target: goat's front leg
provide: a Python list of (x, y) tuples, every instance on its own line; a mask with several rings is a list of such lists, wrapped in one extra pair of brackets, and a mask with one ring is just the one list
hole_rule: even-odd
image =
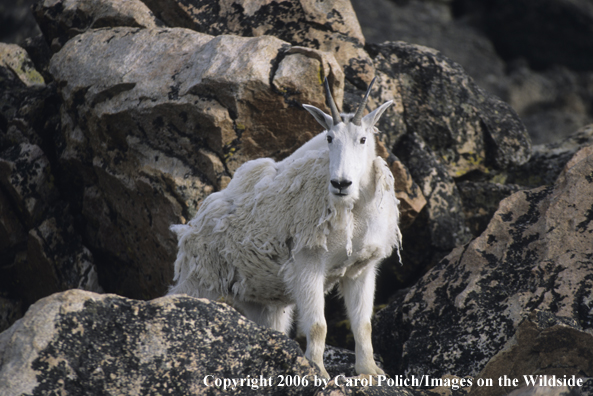
[(324, 313), (324, 294), (325, 272), (324, 266), (315, 254), (307, 252), (301, 252), (295, 256), (295, 260), (290, 267), (285, 269), (284, 278), (298, 309), (300, 330), (306, 335), (307, 345), (305, 356), (319, 367), (324, 377), (330, 378), (323, 364), (323, 357), (327, 328)]
[(355, 358), (356, 356), (355, 370), (359, 374), (384, 375), (384, 371), (377, 366), (374, 360), (371, 336), (371, 320), (373, 305), (375, 286), (375, 278), (376, 264), (371, 263), (355, 278), (344, 277), (340, 282), (341, 290), (343, 294), (355, 341)]

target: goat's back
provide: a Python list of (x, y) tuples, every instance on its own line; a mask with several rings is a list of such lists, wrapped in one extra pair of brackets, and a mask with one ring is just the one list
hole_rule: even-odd
[(197, 214), (187, 225), (176, 225), (171, 228), (179, 237), (179, 250), (175, 266), (175, 279), (178, 284), (192, 278), (191, 282), (203, 289), (215, 290), (222, 295), (233, 294), (248, 300), (278, 301), (287, 299), (282, 282), (278, 275), (280, 269), (291, 257), (293, 251), (306, 247), (324, 246), (326, 235), (321, 224), (328, 205), (328, 159), (327, 150), (310, 152), (292, 162), (290, 166), (282, 166), (269, 159), (259, 159), (247, 162), (239, 168), (226, 189), (212, 194), (204, 201)]

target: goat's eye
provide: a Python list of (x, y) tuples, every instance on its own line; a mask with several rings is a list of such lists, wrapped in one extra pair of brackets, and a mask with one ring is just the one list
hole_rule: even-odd
[(328, 143), (332, 143), (333, 138), (331, 136), (327, 136), (327, 141)]
[(361, 145), (362, 144), (365, 144), (366, 140), (366, 137), (362, 137), (360, 140)]

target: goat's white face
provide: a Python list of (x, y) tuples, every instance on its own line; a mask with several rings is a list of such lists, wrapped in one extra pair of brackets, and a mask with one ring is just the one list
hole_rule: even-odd
[(372, 84), (369, 86), (369, 90), (356, 114), (338, 115), (326, 80), (326, 91), (332, 112), (332, 117), (314, 106), (303, 105), (326, 130), (326, 137), (329, 150), (329, 160), (330, 182), (328, 187), (330, 192), (336, 199), (353, 200), (358, 199), (360, 188), (364, 181), (371, 177), (371, 172), (376, 153), (374, 134), (375, 130), (374, 126), (382, 114), (394, 101), (388, 101), (363, 118), (362, 113)]
[(361, 179), (368, 176), (375, 154), (375, 144), (373, 134), (361, 127), (353, 124), (349, 123), (339, 123), (327, 131), (326, 135), (329, 151), (329, 159), (330, 183), (328, 187), (330, 192), (337, 197), (357, 199), (360, 186)]

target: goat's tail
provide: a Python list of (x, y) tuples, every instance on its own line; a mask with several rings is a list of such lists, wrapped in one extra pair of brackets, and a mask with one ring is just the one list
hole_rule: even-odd
[(169, 229), (177, 236), (179, 242), (181, 239), (181, 238), (185, 233), (187, 231), (188, 225), (180, 224), (173, 224), (175, 225), (171, 225)]
[(188, 262), (189, 258), (185, 250), (184, 242), (188, 235), (188, 231), (190, 231), (189, 225), (178, 224), (170, 226), (170, 230), (176, 235), (178, 242), (178, 247), (177, 256), (174, 265), (174, 277), (173, 279), (177, 285), (172, 287), (169, 294), (178, 294), (171, 291), (190, 276), (191, 270), (190, 263)]

